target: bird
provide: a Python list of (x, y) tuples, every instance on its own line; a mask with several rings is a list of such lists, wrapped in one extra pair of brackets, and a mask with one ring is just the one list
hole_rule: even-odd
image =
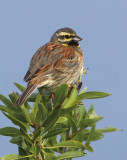
[(64, 28), (58, 29), (53, 35), (48, 43), (38, 49), (33, 56), (30, 62), (30, 64), (27, 72), (24, 78), (24, 82), (28, 82), (26, 89), (15, 103), (15, 106), (21, 105), (26, 102), (26, 101), (33, 92), (38, 88), (43, 87), (50, 91), (48, 92), (54, 93), (57, 88), (62, 84), (66, 83), (69, 86), (77, 80), (83, 73), (83, 65), (84, 67), (83, 58), (83, 52), (78, 42), (82, 40), (73, 29), (66, 27)]

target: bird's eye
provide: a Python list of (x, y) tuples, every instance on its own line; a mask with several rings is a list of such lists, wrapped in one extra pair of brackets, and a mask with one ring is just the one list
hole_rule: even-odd
[(71, 37), (69, 35), (65, 35), (65, 38), (68, 39)]

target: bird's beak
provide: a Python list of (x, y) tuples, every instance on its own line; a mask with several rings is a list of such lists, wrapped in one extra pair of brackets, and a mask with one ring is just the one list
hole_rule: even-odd
[(83, 39), (78, 36), (76, 36), (72, 39), (75, 41), (81, 41)]

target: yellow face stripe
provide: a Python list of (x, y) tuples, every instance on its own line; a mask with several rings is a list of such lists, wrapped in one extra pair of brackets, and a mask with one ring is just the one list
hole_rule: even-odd
[(58, 38), (58, 41), (64, 42), (68, 42), (72, 40), (72, 38), (66, 39), (67, 38), (63, 39)]
[(70, 46), (67, 44), (61, 44), (64, 46)]
[(75, 34), (71, 34), (67, 32), (61, 32), (58, 34), (56, 35), (63, 36), (67, 35), (70, 36), (75, 36)]

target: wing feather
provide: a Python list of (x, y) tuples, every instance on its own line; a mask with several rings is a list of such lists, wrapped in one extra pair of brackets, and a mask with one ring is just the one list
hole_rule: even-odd
[(28, 71), (25, 76), (24, 79), (25, 82), (29, 82), (29, 81), (37, 79), (40, 75), (46, 75), (54, 69), (58, 69), (66, 64), (66, 63), (71, 61), (74, 57), (74, 49), (71, 47), (65, 47), (61, 45), (55, 44), (51, 42), (48, 43), (37, 50), (37, 51), (33, 56), (31, 60), (30, 65)]

